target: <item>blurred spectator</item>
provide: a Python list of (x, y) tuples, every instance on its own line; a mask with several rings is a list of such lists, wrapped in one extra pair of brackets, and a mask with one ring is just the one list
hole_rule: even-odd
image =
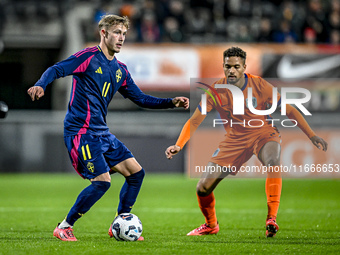
[(163, 12), (167, 14), (164, 18), (163, 27), (163, 38), (162, 40), (166, 42), (183, 42), (184, 40), (184, 29), (185, 25), (184, 8), (183, 2), (182, 2), (178, 0), (170, 0), (166, 2), (168, 3), (163, 2), (163, 8), (168, 12)]
[(166, 17), (164, 23), (164, 34), (163, 41), (166, 42), (183, 42), (184, 38), (183, 32), (181, 31), (180, 26), (178, 20), (173, 17)]
[(327, 26), (328, 24), (329, 29), (334, 30), (332, 29), (339, 30), (340, 30), (340, 12), (336, 10), (332, 10), (328, 17), (328, 21)]
[(185, 25), (184, 8), (183, 2), (182, 2), (178, 0), (170, 0), (169, 3), (169, 11), (168, 16), (175, 18), (180, 26), (184, 26)]
[(210, 12), (208, 9), (204, 8), (195, 8), (193, 9), (188, 11), (187, 14), (187, 19), (189, 31), (193, 34), (203, 35), (204, 34), (208, 31), (208, 27), (210, 27)]
[(330, 8), (331, 12), (335, 12), (339, 14), (340, 12), (340, 0), (331, 0)]
[(157, 7), (155, 1), (151, 0), (144, 0), (140, 9), (137, 15), (135, 15), (135, 20), (132, 20), (136, 27), (137, 31), (137, 41), (142, 42), (153, 43), (161, 41), (161, 21), (163, 17), (160, 17), (157, 11)]
[(280, 29), (275, 32), (273, 36), (274, 42), (281, 43), (286, 43), (297, 42), (298, 40), (298, 38), (296, 34), (291, 28), (291, 27), (290, 23), (286, 20), (282, 20), (280, 23)]
[(130, 21), (130, 26), (128, 31), (128, 35), (125, 40), (125, 43), (130, 42), (136, 42), (138, 39), (138, 34), (135, 22), (137, 19), (138, 15), (138, 11), (136, 6), (130, 3), (126, 3), (121, 6), (119, 15), (121, 16), (125, 16), (129, 17)]
[(335, 45), (339, 45), (340, 43), (340, 31), (338, 30), (332, 30), (330, 34), (330, 44)]
[(314, 30), (311, 28), (306, 28), (304, 31), (304, 36), (303, 34), (304, 42), (305, 42), (309, 44), (313, 44), (316, 43), (316, 34), (315, 30)]
[(238, 42), (242, 42), (246, 43), (253, 42), (254, 40), (254, 38), (252, 37), (246, 24), (241, 24), (243, 23), (239, 24), (238, 33), (236, 37), (236, 41)]
[(272, 42), (273, 40), (273, 35), (271, 21), (267, 18), (262, 18), (260, 22), (260, 29), (259, 34), (257, 38), (257, 41), (260, 42)]
[(94, 18), (94, 23), (97, 24), (98, 24), (98, 23), (101, 19), (101, 17), (107, 13), (110, 13), (110, 5), (106, 4), (105, 5), (101, 5), (97, 8), (95, 10), (93, 20)]
[(86, 34), (87, 40), (97, 41), (101, 39), (100, 38), (98, 30), (98, 23), (101, 19), (103, 15), (110, 13), (113, 13), (113, 10), (112, 5), (106, 2), (102, 2), (104, 3), (100, 3), (95, 7), (94, 11), (93, 18), (91, 21), (91, 26), (92, 24), (90, 31), (88, 31), (87, 24), (85, 24), (85, 28), (84, 29)]
[(142, 17), (140, 25), (138, 31), (138, 41), (143, 42), (152, 43), (159, 42), (161, 39), (160, 28), (155, 16), (153, 13), (145, 13)]
[(298, 41), (300, 37), (301, 39), (301, 32), (300, 32), (305, 19), (306, 13), (304, 8), (300, 8), (299, 4), (295, 3), (291, 0), (285, 0), (287, 1), (283, 1), (280, 7), (280, 13), (277, 18), (278, 21), (286, 20), (290, 25), (291, 29), (296, 35)]
[(227, 2), (223, 0), (215, 0), (213, 8), (213, 22), (214, 28), (213, 26), (214, 34), (216, 39), (220, 38), (221, 41), (225, 40), (226, 36), (226, 20), (230, 15), (229, 8)]
[(231, 0), (229, 1), (228, 2), (228, 9), (230, 10), (230, 14), (234, 16), (240, 16), (240, 13), (243, 5), (242, 4), (242, 0)]
[(226, 21), (221, 13), (218, 13), (214, 15), (214, 33), (216, 38), (219, 37), (221, 38), (221, 41), (225, 40), (227, 32), (226, 25)]
[(137, 4), (137, 2), (141, 3), (141, 6), (139, 6), (139, 10), (140, 8), (138, 15), (136, 15), (137, 20), (137, 24), (142, 22), (143, 16), (144, 18), (146, 14), (149, 15), (153, 15), (155, 20), (158, 23), (156, 24), (161, 24), (162, 21), (164, 17), (164, 13), (162, 12), (166, 11), (161, 7), (164, 7), (164, 5), (160, 5), (158, 1), (150, 0), (145, 0), (141, 1), (135, 1)]
[(104, 13), (116, 13), (130, 18), (131, 26), (127, 40), (133, 42), (225, 42), (229, 41), (242, 42), (280, 42), (335, 43), (340, 32), (340, 0), (286, 0), (282, 1), (272, 0), (231, 0), (227, 1), (223, 0), (93, 0), (89, 1), (79, 0), (18, 0), (14, 1), (8, 0), (0, 0), (0, 37), (5, 23), (5, 17), (10, 24), (17, 22), (26, 25), (26, 23), (44, 23), (61, 19), (68, 10), (75, 7), (82, 2), (93, 6), (93, 16), (83, 22), (83, 30), (88, 41), (94, 41), (98, 37), (97, 22)]
[(340, 29), (340, 0), (331, 0), (330, 2), (329, 11), (327, 15), (326, 16), (326, 26), (329, 37), (327, 42), (328, 42), (333, 45), (338, 45), (339, 43)]
[(316, 42), (319, 43), (323, 43), (328, 41), (328, 33), (326, 27), (326, 15), (323, 7), (320, 0), (309, 0), (308, 5), (308, 7), (305, 21), (302, 29), (302, 33), (304, 34), (306, 30), (313, 29), (316, 35)]
[(126, 16), (130, 18), (128, 19), (133, 19), (135, 17), (136, 13), (136, 9), (134, 5), (129, 3), (125, 4), (123, 4), (120, 9), (120, 15), (122, 16)]

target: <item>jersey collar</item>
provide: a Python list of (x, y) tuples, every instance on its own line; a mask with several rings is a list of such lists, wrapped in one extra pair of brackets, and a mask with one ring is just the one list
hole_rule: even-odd
[(247, 86), (248, 82), (248, 77), (246, 73), (244, 73), (245, 81), (245, 82), (242, 88), (241, 89), (243, 92)]
[(115, 57), (111, 60), (107, 59), (107, 58), (103, 52), (100, 46), (98, 44), (97, 47), (99, 50), (102, 56), (107, 62), (107, 63), (111, 64), (109, 63), (112, 63), (116, 61), (116, 56), (113, 56)]

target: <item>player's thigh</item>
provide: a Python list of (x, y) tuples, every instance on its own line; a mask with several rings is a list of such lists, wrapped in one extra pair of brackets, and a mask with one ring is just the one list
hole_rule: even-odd
[(267, 173), (267, 177), (270, 178), (281, 178), (280, 159), (280, 155), (281, 147), (279, 143), (275, 141), (269, 141), (263, 145), (258, 155), (259, 160), (261, 161), (263, 165), (269, 167)]
[(130, 175), (140, 171), (142, 168), (141, 166), (134, 157), (133, 158), (129, 158), (119, 163), (111, 168), (113, 171), (121, 173), (124, 177), (130, 176)]
[(71, 161), (74, 168), (82, 178), (91, 180), (110, 171), (110, 169), (103, 154), (108, 147), (109, 146), (105, 140), (98, 136), (90, 135), (78, 135), (74, 136), (65, 137), (65, 143), (68, 150)]
[(128, 148), (118, 139), (113, 135), (111, 133), (106, 139), (110, 141), (110, 146), (108, 150), (104, 153), (104, 156), (111, 170), (115, 172), (118, 172), (125, 176), (128, 176), (141, 170), (142, 168)]
[(269, 141), (263, 145), (259, 152), (258, 157), (262, 164), (266, 166), (270, 166), (279, 165), (280, 163), (280, 157), (281, 147), (279, 143), (275, 141)]
[(209, 162), (207, 166), (207, 170), (202, 176), (199, 181), (197, 185), (197, 194), (203, 196), (208, 195), (214, 190), (221, 180), (228, 176), (229, 172), (225, 171), (217, 171), (217, 169), (222, 169), (224, 168), (215, 163)]
[(214, 163), (217, 165), (222, 167), (222, 170), (228, 169), (231, 175), (236, 175), (242, 165), (246, 162), (252, 157), (253, 153), (253, 149), (249, 148), (248, 144), (252, 144), (255, 138), (250, 136), (248, 140), (243, 137), (240, 138), (242, 139), (226, 137), (225, 140), (221, 141), (218, 148), (211, 157), (210, 162)]
[(281, 136), (279, 132), (276, 128), (265, 128), (267, 129), (263, 130), (256, 140), (254, 148), (254, 154), (256, 155), (263, 165), (267, 166), (272, 165), (278, 165), (280, 164), (281, 142)]

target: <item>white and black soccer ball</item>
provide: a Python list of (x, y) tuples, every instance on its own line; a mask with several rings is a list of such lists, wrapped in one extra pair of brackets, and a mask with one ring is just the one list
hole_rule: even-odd
[(136, 241), (141, 235), (143, 230), (142, 223), (139, 218), (135, 215), (131, 213), (122, 213), (117, 216), (114, 220), (112, 224), (112, 232), (115, 239), (119, 241)]

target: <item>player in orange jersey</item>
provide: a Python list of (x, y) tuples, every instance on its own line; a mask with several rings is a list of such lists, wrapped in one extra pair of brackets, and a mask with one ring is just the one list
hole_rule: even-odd
[[(197, 235), (216, 234), (219, 230), (215, 209), (215, 200), (213, 191), (222, 179), (230, 174), (234, 175), (244, 163), (248, 161), (254, 153), (263, 165), (268, 167), (265, 187), (267, 198), (268, 212), (266, 222), (266, 237), (273, 237), (279, 229), (276, 220), (280, 199), (282, 184), (280, 169), (280, 161), (281, 137), (276, 127), (262, 115), (255, 115), (248, 109), (250, 102), (256, 110), (270, 109), (275, 102), (280, 107), (280, 95), (277, 93), (277, 100), (273, 100), (273, 86), (260, 77), (245, 73), (246, 65), (246, 52), (236, 46), (226, 50), (223, 54), (223, 65), (225, 76), (213, 84), (209, 92), (215, 94), (219, 100), (207, 99), (203, 109), (202, 101), (191, 117), (185, 124), (175, 145), (168, 147), (165, 152), (167, 158), (170, 159), (181, 150), (190, 138), (190, 133), (194, 133), (205, 117), (204, 112), (209, 112), (214, 108), (218, 111), (222, 119), (231, 120), (234, 124), (224, 124), (227, 133), (224, 140), (220, 142), (219, 146), (208, 163), (208, 167), (219, 169), (228, 168), (230, 172), (207, 172), (203, 174), (197, 185), (197, 195), (199, 206), (205, 218), (205, 224), (191, 231), (186, 235)], [(296, 120), (298, 126), (308, 137), (315, 146), (323, 151), (327, 151), (327, 143), (315, 134), (299, 111), (288, 104), (285, 111), (289, 118)], [(252, 101), (244, 100), (244, 115), (233, 115), (233, 97), (229, 89), (219, 88), (217, 84), (230, 84), (238, 87), (243, 93), (243, 98), (247, 98), (247, 89), (252, 88)]]

